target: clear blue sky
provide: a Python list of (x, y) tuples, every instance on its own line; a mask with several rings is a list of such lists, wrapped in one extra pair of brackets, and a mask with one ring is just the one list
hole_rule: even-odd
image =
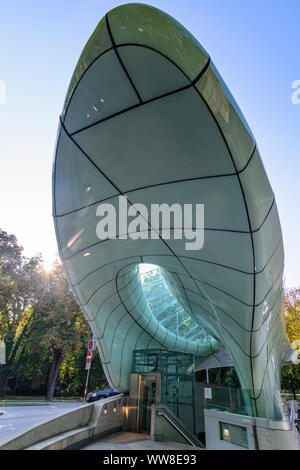
[[(0, 104), (0, 228), (16, 235), (28, 256), (42, 251), (48, 264), (57, 251), (51, 215), (51, 167), (58, 120), (69, 81), (82, 49), (99, 21), (107, 11), (123, 2), (111, 0), (12, 0), (1, 3), (0, 30), (0, 80), (6, 83), (6, 104)], [(292, 103), (292, 82), (300, 79), (300, 37), (299, 30), (300, 0), (153, 0), (151, 4), (160, 8), (173, 16), (192, 32), (209, 53), (244, 113), (258, 143), (266, 169), (276, 196), (283, 230), (286, 260), (286, 286), (300, 286), (300, 209), (300, 106)]]

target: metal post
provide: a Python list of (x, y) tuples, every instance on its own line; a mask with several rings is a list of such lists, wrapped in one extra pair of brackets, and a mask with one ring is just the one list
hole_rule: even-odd
[(82, 401), (86, 402), (86, 399), (88, 384), (90, 372), (90, 366), (89, 369), (87, 371), (86, 382), (84, 392), (84, 400)]

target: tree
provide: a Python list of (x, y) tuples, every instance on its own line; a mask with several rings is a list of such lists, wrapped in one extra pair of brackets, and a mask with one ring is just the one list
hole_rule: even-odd
[(26, 348), (27, 343), (35, 328), (35, 322), (36, 316), (34, 307), (37, 301), (38, 283), (41, 261), (40, 257), (25, 258), (22, 254), (23, 249), (18, 243), (16, 237), (0, 229), (0, 339), (4, 341), (6, 345), (6, 364), (1, 366), (0, 371), (0, 396), (5, 394), (9, 377), (20, 367)]
[[(287, 289), (285, 295), (285, 315), (286, 331), (289, 341), (297, 352), (299, 358), (300, 348), (300, 288), (295, 288), (291, 289)], [(299, 364), (292, 364), (284, 367), (282, 370), (282, 388), (289, 389), (292, 391), (295, 401), (297, 399), (296, 392), (300, 387), (300, 368)]]
[(44, 288), (38, 302), (35, 307), (38, 313), (37, 327), (32, 336), (32, 341), (34, 341), (37, 347), (46, 346), (49, 352), (51, 363), (47, 383), (47, 399), (51, 401), (54, 395), (57, 381), (61, 365), (66, 358), (70, 358), (81, 351), (82, 347), (90, 333), (88, 325), (68, 285), (64, 271), (60, 263), (57, 260), (52, 271), (44, 274), (43, 279)]
[(292, 289), (287, 289), (285, 296), (285, 315), (286, 331), (290, 342), (296, 350), (300, 353), (300, 288), (294, 288)]

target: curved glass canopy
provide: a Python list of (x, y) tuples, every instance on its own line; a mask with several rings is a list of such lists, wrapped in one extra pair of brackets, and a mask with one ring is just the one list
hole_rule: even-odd
[[(97, 340), (103, 367), (110, 385), (122, 391), (128, 391), (133, 349), (165, 349), (194, 354), (200, 362), (225, 347), (236, 368), (242, 388), (249, 390), (255, 415), (262, 415), (262, 396), (267, 397), (268, 417), (281, 417), (279, 397), (281, 356), (286, 347), (282, 309), (283, 244), (276, 202), (255, 141), (244, 117), (207, 53), (190, 33), (175, 20), (158, 9), (143, 4), (127, 4), (114, 9), (102, 19), (84, 49), (72, 77), (60, 122), (53, 171), (53, 213), (59, 250), (72, 288)], [(127, 209), (134, 211), (142, 204), (149, 210), (152, 204), (205, 204), (204, 245), (201, 250), (187, 251), (184, 240), (174, 238), (175, 225), (148, 227), (160, 233), (157, 239), (145, 239), (137, 229), (133, 238), (125, 230), (113, 239), (99, 240), (96, 233), (98, 204), (109, 203), (117, 209), (119, 197), (124, 198)], [(142, 264), (158, 265), (152, 274), (139, 271)], [(161, 230), (168, 228), (171, 236), (168, 240), (161, 236)]]

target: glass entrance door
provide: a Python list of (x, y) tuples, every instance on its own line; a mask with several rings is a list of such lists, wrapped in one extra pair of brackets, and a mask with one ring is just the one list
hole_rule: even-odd
[(147, 377), (147, 375), (140, 375), (140, 383), (139, 406), (139, 431), (149, 434), (151, 429), (151, 410), (152, 404), (156, 404), (156, 392), (157, 392), (155, 375), (150, 376), (152, 377)]

